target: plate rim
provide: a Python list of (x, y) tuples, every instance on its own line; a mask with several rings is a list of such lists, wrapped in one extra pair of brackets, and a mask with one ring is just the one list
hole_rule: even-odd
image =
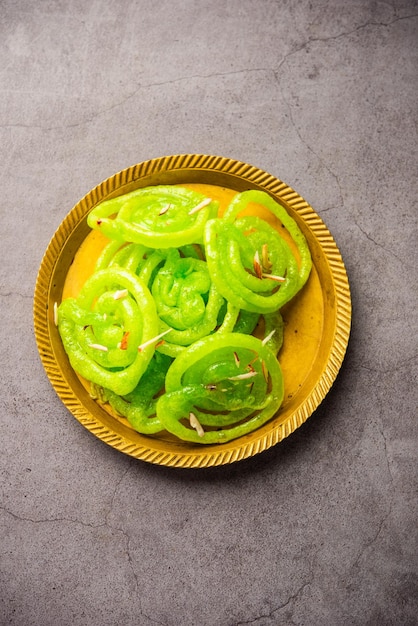
[[(150, 159), (128, 167), (107, 178), (86, 194), (69, 212), (56, 230), (47, 247), (41, 261), (35, 285), (33, 309), (34, 332), (39, 355), (47, 376), (60, 399), (70, 412), (87, 430), (107, 444), (132, 457), (155, 464), (173, 467), (200, 468), (229, 464), (253, 456), (274, 446), (299, 428), (313, 413), (331, 389), (344, 359), (351, 331), (351, 296), (347, 272), (340, 252), (331, 234), (322, 219), (306, 201), (292, 188), (275, 176), (245, 162), (225, 157), (203, 154), (180, 154)], [(285, 421), (266, 433), (255, 431), (244, 437), (222, 444), (191, 446), (189, 451), (164, 450), (164, 446), (156, 443), (160, 440), (139, 436), (145, 442), (133, 441), (109, 428), (90, 412), (66, 381), (53, 349), (50, 333), (51, 327), (54, 323), (54, 313), (50, 298), (51, 282), (64, 245), (92, 208), (106, 198), (124, 193), (121, 189), (174, 170), (215, 172), (235, 177), (246, 184), (267, 191), (298, 216), (301, 222), (312, 234), (324, 254), (333, 283), (333, 294), (335, 298), (335, 328), (328, 361), (316, 383), (306, 398)]]

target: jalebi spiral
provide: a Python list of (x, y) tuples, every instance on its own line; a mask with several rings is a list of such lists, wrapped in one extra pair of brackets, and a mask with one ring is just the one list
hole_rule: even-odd
[[(77, 297), (63, 300), (58, 309), (57, 323), (65, 351), (74, 370), (91, 383), (91, 395), (103, 404), (108, 403), (117, 414), (124, 416), (135, 430), (146, 435), (167, 431), (184, 441), (206, 444), (226, 442), (253, 431), (276, 414), (283, 401), (283, 378), (277, 356), (283, 341), (283, 322), (280, 310), (306, 284), (311, 268), (311, 255), (305, 238), (294, 219), (267, 193), (253, 190), (236, 194), (222, 217), (218, 217), (218, 203), (193, 190), (177, 186), (156, 186), (137, 190), (99, 204), (89, 214), (88, 223), (92, 229), (100, 230), (110, 239), (97, 261), (94, 271)], [(293, 243), (293, 250), (270, 221), (244, 211), (251, 202), (262, 206), (285, 228)]]

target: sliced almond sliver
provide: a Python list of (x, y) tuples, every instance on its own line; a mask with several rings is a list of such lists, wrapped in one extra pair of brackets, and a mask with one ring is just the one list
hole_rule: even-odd
[(262, 345), (266, 345), (271, 338), (273, 337), (276, 332), (276, 329), (273, 329), (262, 341)]
[(139, 346), (138, 347), (138, 351), (140, 352), (144, 349), (150, 345), (154, 343), (158, 343), (159, 340), (173, 329), (170, 328), (165, 331), (154, 337), (148, 340)]
[(266, 273), (262, 273), (262, 277), (265, 278), (266, 278), (279, 282), (285, 282), (287, 278), (276, 275)]
[(257, 371), (250, 371), (234, 376), (228, 377), (228, 380), (242, 380), (246, 379), (251, 378), (257, 375)]
[(199, 421), (194, 413), (190, 412), (189, 417), (190, 426), (195, 429), (197, 433), (200, 437), (204, 436), (205, 432)]
[(103, 352), (107, 352), (108, 350), (109, 349), (105, 346), (100, 344), (92, 343), (93, 344), (89, 344), (89, 348), (96, 349)]
[(187, 215), (191, 215), (199, 211), (203, 208), (209, 205), (212, 201), (212, 199), (210, 198), (206, 198), (196, 206), (189, 211)]
[(116, 300), (126, 297), (128, 295), (128, 291), (127, 289), (124, 289), (116, 291), (115, 292), (113, 295), (113, 298)]

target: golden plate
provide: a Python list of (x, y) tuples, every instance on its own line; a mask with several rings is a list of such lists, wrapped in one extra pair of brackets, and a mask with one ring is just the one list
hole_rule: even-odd
[[(296, 430), (315, 410), (331, 388), (344, 358), (350, 332), (351, 316), (350, 291), (346, 272), (339, 250), (324, 223), (303, 198), (279, 179), (246, 163), (218, 156), (198, 155), (175, 155), (146, 161), (128, 168), (107, 179), (91, 191), (71, 210), (54, 235), (44, 255), (37, 278), (34, 297), (34, 327), (39, 354), (49, 380), (66, 407), (81, 424), (105, 443), (128, 455), (155, 464), (180, 467), (204, 467), (228, 464), (257, 454), (275, 445)], [(298, 296), (282, 310), (285, 326), (285, 342), (279, 357), (285, 381), (285, 399), (276, 416), (254, 432), (228, 443), (212, 445), (197, 445), (173, 440), (168, 436), (145, 436), (134, 431), (128, 423), (113, 416), (92, 400), (82, 383), (70, 366), (54, 322), (54, 303), (61, 301), (64, 282), (77, 251), (90, 231), (85, 218), (93, 207), (103, 200), (123, 194), (137, 188), (160, 184), (181, 184), (202, 183), (224, 187), (239, 191), (250, 189), (262, 189), (281, 203), (296, 220), (307, 239), (314, 264), (309, 280)]]

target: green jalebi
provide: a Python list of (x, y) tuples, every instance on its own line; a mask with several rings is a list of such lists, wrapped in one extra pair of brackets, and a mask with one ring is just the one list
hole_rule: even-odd
[[(187, 188), (166, 185), (145, 188), (102, 202), (88, 216), (89, 227), (102, 231), (110, 240), (97, 260), (94, 271), (76, 298), (64, 299), (58, 308), (57, 323), (64, 347), (74, 371), (91, 382), (91, 395), (103, 404), (107, 403), (138, 432), (149, 435), (165, 430), (185, 441), (206, 444), (226, 442), (253, 431), (277, 414), (283, 399), (283, 379), (277, 355), (283, 343), (283, 322), (280, 310), (306, 284), (311, 268), (311, 256), (306, 240), (294, 219), (267, 193), (253, 190), (236, 194), (222, 217), (218, 217), (218, 203), (198, 192)], [(250, 203), (257, 203), (269, 211), (287, 231), (293, 241), (296, 253), (272, 224), (256, 215), (241, 215)]]
[(104, 201), (92, 210), (88, 216), (88, 224), (91, 228), (100, 230), (111, 239), (139, 243), (147, 246), (163, 248), (183, 246), (201, 241), (205, 224), (210, 217), (216, 217), (219, 204), (197, 192), (183, 187), (161, 185), (136, 190), (116, 198)]

